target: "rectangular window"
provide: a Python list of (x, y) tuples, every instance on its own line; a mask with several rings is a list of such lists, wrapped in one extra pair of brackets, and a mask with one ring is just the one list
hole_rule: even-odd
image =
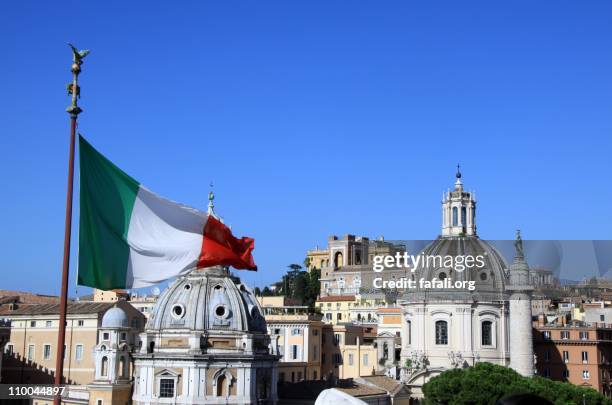
[(160, 378), (159, 397), (162, 398), (172, 398), (176, 395), (174, 395), (175, 387), (175, 383), (173, 379), (169, 379), (163, 378), (161, 380)]
[(315, 360), (316, 361), (318, 357), (318, 347), (319, 346), (315, 345), (313, 347), (313, 360)]
[(364, 354), (363, 357), (363, 364), (364, 366), (368, 366), (369, 361), (368, 354)]
[(6, 347), (5, 352), (10, 356), (12, 355), (14, 351), (14, 347), (13, 344), (8, 344)]
[(550, 350), (546, 350), (544, 354), (544, 357), (545, 361), (550, 361)]
[(301, 381), (302, 379), (302, 372), (298, 372), (297, 377), (298, 375), (298, 381)]
[(588, 370), (583, 370), (582, 374), (582, 378), (584, 379), (588, 379), (590, 378), (590, 374)]
[(569, 370), (563, 370), (563, 377), (567, 379), (568, 377), (569, 379)]
[(588, 363), (588, 352), (586, 351), (582, 351), (582, 362), (584, 363)]
[(103, 335), (103, 340), (105, 340), (105, 341), (110, 339), (110, 335), (109, 332), (104, 332)]
[(292, 335), (301, 335), (302, 333), (301, 334), (301, 329), (295, 328), (292, 331)]
[(600, 322), (604, 322), (605, 320), (605, 315), (601, 314), (600, 317)]
[(84, 320), (78, 320), (77, 323), (77, 325), (81, 327), (82, 326), (84, 326)]
[(568, 340), (569, 338), (569, 331), (561, 331), (561, 339), (564, 340)]
[(313, 380), (317, 380), (317, 372), (315, 369), (313, 372)]
[(545, 331), (544, 330), (543, 335), (544, 340), (550, 340), (551, 338), (551, 332), (549, 331)]
[(30, 321), (30, 327), (36, 327), (36, 321)]
[(446, 321), (436, 321), (435, 326), (435, 343), (439, 345), (444, 345), (448, 344), (448, 325)]
[(34, 358), (35, 350), (35, 346), (33, 345), (28, 345), (27, 357), (27, 361), (28, 360), (32, 361)]
[(280, 335), (280, 330), (281, 332), (280, 328), (275, 328), (274, 330), (274, 334), (279, 335)]
[(331, 321), (332, 319), (332, 314), (330, 313), (326, 313), (326, 320)]
[(353, 354), (349, 353), (348, 358), (349, 366), (352, 366), (353, 364)]
[(337, 332), (334, 336), (334, 341), (335, 345), (341, 344), (341, 335), (338, 333)]
[(544, 371), (544, 377), (545, 377), (549, 378), (551, 374), (550, 371), (550, 369), (549, 368), (545, 368)]
[(569, 362), (569, 352), (567, 351), (563, 351), (563, 360), (566, 364), (567, 363)]
[(337, 313), (337, 320), (342, 320), (342, 313)]
[(45, 325), (47, 328), (52, 326), (52, 321), (48, 320), (45, 322)]
[(46, 343), (43, 347), (43, 356), (44, 360), (50, 360), (51, 356), (51, 345), (47, 344)]
[(75, 348), (75, 360), (79, 361), (83, 359), (83, 345), (81, 344), (77, 344)]
[(581, 331), (580, 334), (580, 339), (583, 340), (588, 340), (589, 336), (589, 335), (588, 331)]
[(292, 359), (295, 360), (298, 358), (298, 346), (296, 345), (292, 345)]
[(278, 348), (279, 353), (282, 359), (283, 356), (284, 358), (284, 347), (283, 345), (279, 345)]

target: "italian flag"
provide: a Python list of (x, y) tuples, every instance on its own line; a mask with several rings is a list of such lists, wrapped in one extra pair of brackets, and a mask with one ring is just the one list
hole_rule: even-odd
[(80, 157), (80, 208), (78, 274), (78, 284), (102, 289), (131, 288), (146, 287), (189, 272), (194, 269), (220, 265), (232, 266), (238, 269), (257, 270), (252, 255), (254, 240), (250, 238), (235, 238), (226, 226), (213, 216), (195, 209), (163, 198), (150, 191), (120, 169), (91, 146), (81, 135), (79, 139)]

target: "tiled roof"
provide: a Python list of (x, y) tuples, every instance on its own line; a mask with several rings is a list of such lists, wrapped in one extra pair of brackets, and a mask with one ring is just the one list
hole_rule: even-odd
[[(16, 309), (11, 310), (8, 305), (0, 306), (0, 316), (27, 315), (59, 315), (59, 304), (18, 304)], [(82, 314), (103, 313), (114, 305), (114, 303), (102, 302), (69, 302), (67, 308), (67, 314)]]
[(355, 301), (355, 296), (353, 295), (345, 295), (341, 296), (329, 296), (321, 297), (316, 301), (321, 302), (330, 302), (351, 301)]
[(18, 297), (18, 302), (30, 304), (44, 304), (59, 303), (59, 297), (57, 296), (38, 294), (28, 292), (9, 290), (0, 290), (0, 297)]
[(376, 375), (378, 376), (365, 376), (360, 378), (367, 382), (374, 385), (391, 393), (393, 393), (400, 385), (400, 383), (393, 379), (386, 376)]

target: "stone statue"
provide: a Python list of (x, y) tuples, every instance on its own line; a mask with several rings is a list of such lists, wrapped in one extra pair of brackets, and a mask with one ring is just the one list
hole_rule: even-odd
[(523, 243), (520, 232), (521, 231), (517, 229), (516, 234), (516, 238), (514, 243), (516, 252), (516, 256), (520, 258), (524, 258), (524, 254)]

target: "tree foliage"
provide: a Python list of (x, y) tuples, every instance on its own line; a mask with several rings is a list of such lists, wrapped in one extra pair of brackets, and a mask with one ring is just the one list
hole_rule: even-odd
[(612, 400), (606, 398), (594, 389), (576, 386), (569, 383), (560, 382), (540, 377), (526, 378), (509, 368), (484, 362), (464, 369), (452, 369), (430, 379), (423, 387), (425, 398), (427, 404), (447, 404), (451, 405), (470, 404), (493, 404), (499, 399), (512, 394), (533, 394), (547, 399), (557, 405), (583, 404), (600, 405), (612, 405)]

